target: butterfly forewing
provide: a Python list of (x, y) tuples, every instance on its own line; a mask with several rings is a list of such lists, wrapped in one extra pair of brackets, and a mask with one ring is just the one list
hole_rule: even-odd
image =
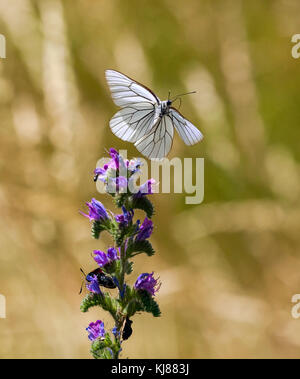
[(115, 104), (121, 107), (125, 107), (133, 103), (145, 102), (149, 102), (153, 104), (159, 104), (159, 99), (149, 90), (144, 86), (136, 82), (123, 74), (113, 70), (105, 70), (106, 78), (111, 91), (113, 100), (114, 100)]
[(112, 97), (116, 105), (122, 107), (122, 109), (114, 115), (110, 122), (110, 126), (113, 133), (122, 140), (130, 142), (135, 142), (140, 138), (150, 132), (157, 119), (157, 114), (156, 107), (160, 102), (159, 100), (152, 92), (142, 85), (134, 81), (128, 77), (116, 71), (110, 70), (106, 70), (106, 78), (112, 94)]

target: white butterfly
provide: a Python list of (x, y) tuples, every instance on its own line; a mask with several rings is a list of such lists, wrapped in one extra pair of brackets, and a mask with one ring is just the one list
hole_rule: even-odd
[(175, 108), (171, 107), (172, 101), (170, 100), (162, 101), (149, 89), (133, 80), (121, 73), (113, 70), (106, 70), (105, 75), (112, 94), (112, 97), (116, 105), (120, 106), (122, 109), (116, 113), (110, 121), (110, 126), (113, 133), (122, 140), (134, 143), (137, 149), (145, 156), (149, 158), (164, 158), (169, 152), (171, 148), (174, 134), (174, 126), (186, 145), (192, 145), (202, 140), (204, 135), (189, 121), (182, 116)]

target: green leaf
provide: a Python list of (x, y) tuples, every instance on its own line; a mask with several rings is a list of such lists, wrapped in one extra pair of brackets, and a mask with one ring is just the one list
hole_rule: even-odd
[(110, 296), (111, 295), (107, 292), (103, 294), (99, 294), (91, 293), (85, 296), (85, 297), (82, 301), (80, 308), (82, 312), (87, 312), (91, 307), (98, 306), (102, 307), (103, 309), (107, 311), (115, 318), (119, 305), (118, 301)]
[(134, 195), (126, 193), (118, 195), (115, 201), (117, 206), (120, 207), (125, 206), (126, 210), (135, 209), (140, 209), (144, 211), (147, 215), (148, 219), (152, 217), (154, 213), (154, 209), (153, 205), (146, 195), (143, 196), (138, 198), (134, 197)]
[(127, 233), (127, 228), (121, 228), (114, 231), (114, 235), (113, 236), (115, 240), (117, 246), (121, 246), (122, 245), (124, 240)]
[(91, 347), (91, 353), (95, 359), (101, 359), (102, 357), (103, 350), (104, 350), (106, 346), (103, 340), (98, 339), (94, 341), (93, 340)]
[(143, 210), (146, 214), (148, 218), (151, 218), (152, 217), (154, 213), (154, 209), (153, 205), (149, 199), (145, 196), (139, 197), (141, 198), (135, 198), (132, 196), (129, 200), (129, 206), (134, 209), (139, 209)]
[(81, 303), (80, 308), (82, 312), (86, 312), (90, 309), (89, 308), (96, 306), (101, 306), (102, 304), (103, 299), (103, 295), (97, 294), (92, 294), (92, 293), (85, 296)]
[(112, 342), (108, 333), (107, 332), (104, 339), (98, 339), (92, 342), (91, 348), (91, 352), (94, 358), (97, 359), (113, 359), (114, 357), (114, 350), (115, 350)]
[(129, 301), (126, 306), (123, 310), (123, 313), (127, 315), (126, 316), (130, 317), (134, 315), (135, 313), (140, 311), (144, 311), (144, 309), (141, 303), (135, 299), (134, 299), (130, 301)]
[(129, 317), (133, 316), (136, 312), (144, 310), (139, 298), (135, 289), (127, 285), (126, 288), (125, 292), (124, 297), (122, 300), (123, 307), (122, 312), (122, 314)]
[(101, 358), (104, 359), (114, 359), (113, 352), (111, 348), (106, 348), (102, 350)]
[(128, 193), (121, 193), (123, 194), (119, 194), (115, 199), (115, 202), (117, 206), (117, 207), (121, 208), (124, 204), (125, 203), (128, 196)]
[(110, 337), (109, 333), (106, 333), (105, 335), (104, 342), (106, 346), (110, 346), (112, 345), (112, 341)]
[(159, 317), (161, 314), (161, 312), (158, 304), (148, 292), (144, 290), (138, 290), (137, 293), (141, 302), (142, 306), (144, 311), (150, 313), (155, 317)]
[(99, 221), (94, 221), (92, 225), (91, 233), (92, 233), (93, 238), (98, 239), (101, 233), (101, 232), (107, 229), (106, 225)]
[(125, 268), (125, 273), (128, 275), (132, 273), (133, 269), (133, 262), (126, 261)]
[(142, 253), (146, 253), (149, 257), (150, 256), (154, 255), (155, 252), (151, 244), (148, 240), (145, 240), (141, 241), (131, 241), (128, 245), (126, 252), (127, 257), (129, 258)]

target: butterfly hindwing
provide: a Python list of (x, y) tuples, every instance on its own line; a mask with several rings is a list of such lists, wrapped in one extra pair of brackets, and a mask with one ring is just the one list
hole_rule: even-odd
[(116, 136), (125, 141), (132, 142), (136, 142), (140, 138), (146, 134), (150, 132), (154, 124), (155, 116), (155, 106), (150, 103), (137, 103), (126, 107), (117, 112), (110, 121), (110, 126), (112, 131)]
[(173, 139), (174, 131), (172, 120), (168, 115), (163, 115), (165, 116), (159, 118), (156, 123), (153, 127), (150, 133), (139, 139), (135, 144), (136, 148), (144, 155), (150, 159), (155, 158), (161, 159), (165, 157), (169, 152), (171, 148)]
[(174, 108), (170, 108), (170, 109), (169, 113), (172, 120), (174, 126), (180, 136), (186, 145), (193, 145), (199, 142), (203, 139), (203, 135), (202, 134), (196, 126), (195, 126), (189, 121), (185, 118)]

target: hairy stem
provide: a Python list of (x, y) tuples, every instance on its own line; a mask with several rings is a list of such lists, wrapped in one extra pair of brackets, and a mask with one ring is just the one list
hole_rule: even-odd
[[(121, 247), (120, 248), (120, 252), (121, 266), (119, 280), (119, 294), (120, 300), (123, 304), (122, 294), (123, 294), (125, 279), (126, 256), (126, 254), (125, 243), (122, 243)], [(115, 321), (116, 319), (116, 325), (117, 333), (115, 337), (120, 345), (121, 343), (121, 330), (125, 320), (126, 316), (124, 316), (120, 311), (116, 316)], [(114, 358), (118, 359), (119, 355), (119, 351)]]
[(120, 276), (119, 285), (120, 295), (120, 299), (122, 302), (121, 293), (123, 293), (125, 277), (126, 256), (125, 244), (126, 243), (122, 243), (120, 251), (121, 265)]

